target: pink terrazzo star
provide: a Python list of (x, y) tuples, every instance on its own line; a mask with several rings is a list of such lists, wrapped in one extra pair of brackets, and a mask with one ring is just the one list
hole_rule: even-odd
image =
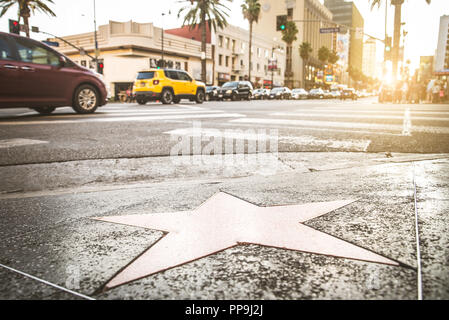
[(241, 244), (254, 244), (292, 250), (398, 266), (398, 263), (375, 253), (309, 227), (302, 223), (352, 203), (355, 200), (350, 200), (314, 203), (287, 206), (259, 207), (225, 193), (221, 192), (214, 195), (198, 208), (192, 211), (169, 213), (94, 218), (97, 220), (163, 231), (168, 233), (123, 270), (108, 283), (105, 288), (109, 289), (207, 256)]

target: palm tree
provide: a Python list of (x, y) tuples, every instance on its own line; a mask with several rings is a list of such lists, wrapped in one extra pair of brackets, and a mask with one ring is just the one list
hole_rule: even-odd
[(288, 85), (286, 86), (290, 86), (291, 82), (292, 70), (292, 43), (297, 40), (297, 35), (299, 31), (297, 27), (295, 22), (291, 21), (287, 21), (285, 29), (282, 32), (282, 39), (287, 45), (287, 56), (286, 73), (288, 81)]
[[(193, 30), (198, 27), (201, 29), (201, 50), (205, 55), (207, 46), (207, 26), (211, 29), (217, 30), (217, 28), (222, 29), (228, 25), (226, 18), (230, 15), (225, 11), (230, 9), (222, 2), (232, 2), (232, 0), (224, 0), (220, 1), (216, 0), (183, 0), (182, 2), (190, 2), (178, 11), (178, 18), (186, 11), (187, 11), (184, 16), (183, 26), (189, 25), (191, 30)], [(201, 77), (203, 82), (207, 83), (206, 74), (206, 59), (204, 58), (201, 62)]]
[(303, 60), (303, 86), (305, 89), (305, 81), (306, 77), (305, 72), (305, 67), (308, 62), (308, 61), (313, 50), (310, 43), (306, 42), (304, 42), (300, 45), (299, 49), (300, 51), (300, 55)]
[(39, 11), (45, 13), (48, 15), (55, 17), (56, 15), (48, 6), (45, 2), (48, 2), (54, 5), (53, 0), (0, 0), (0, 7), (2, 10), (0, 13), (0, 17), (3, 17), (9, 9), (13, 6), (17, 4), (18, 6), (18, 18), (19, 24), (22, 17), (25, 27), (25, 32), (27, 37), (30, 37), (29, 20), (32, 12)]
[(333, 65), (337, 63), (337, 62), (340, 58), (337, 53), (336, 51), (331, 51), (329, 54), (328, 59), (329, 63)]
[[(393, 57), (393, 80), (397, 78), (398, 65), (399, 53), (399, 49), (401, 29), (401, 15), (402, 5), (404, 2), (404, 0), (391, 0), (391, 5), (395, 6), (394, 29), (394, 39), (392, 55)], [(371, 10), (376, 5), (380, 6), (381, 0), (367, 0), (371, 2)], [(429, 4), (431, 3), (431, 0), (424, 0)]]
[(249, 50), (249, 66), (248, 64), (249, 72), (249, 81), (251, 82), (252, 60), (252, 45), (253, 27), (253, 23), (258, 23), (259, 17), (260, 17), (261, 7), (259, 0), (244, 0), (244, 2), (241, 6), (243, 15), (249, 22), (250, 27)]
[(327, 47), (323, 46), (319, 49), (318, 54), (318, 58), (324, 65), (328, 60), (330, 55), (330, 51)]

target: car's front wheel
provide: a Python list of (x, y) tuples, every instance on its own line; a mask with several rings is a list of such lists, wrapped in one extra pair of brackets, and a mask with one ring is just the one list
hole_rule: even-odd
[(137, 98), (136, 100), (139, 105), (145, 105), (147, 102), (145, 98)]
[(75, 92), (73, 109), (80, 114), (89, 114), (95, 112), (99, 105), (99, 96), (96, 89), (90, 85), (81, 85)]
[(56, 108), (54, 107), (39, 107), (37, 108), (31, 108), (34, 110), (39, 113), (43, 115), (48, 115), (55, 111)]

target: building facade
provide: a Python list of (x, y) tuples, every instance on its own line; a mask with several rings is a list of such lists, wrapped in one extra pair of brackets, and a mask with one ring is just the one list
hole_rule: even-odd
[[(133, 83), (138, 72), (157, 67), (158, 60), (162, 59), (162, 29), (155, 27), (152, 23), (120, 22), (110, 21), (109, 24), (100, 26), (97, 33), (99, 50), (98, 57), (104, 66), (103, 72), (104, 80), (110, 88), (112, 96), (118, 98), (119, 94), (127, 90)], [(201, 80), (201, 42), (170, 34), (164, 33), (164, 59), (167, 67), (188, 71), (196, 79)], [(93, 69), (95, 68), (93, 61), (88, 55), (95, 56), (95, 49), (94, 32), (63, 37), (63, 39), (82, 49), (82, 52), (57, 39), (50, 39), (59, 43), (59, 47), (54, 48), (66, 55), (75, 62), (82, 66)], [(207, 78), (209, 83), (213, 82), (212, 68), (213, 64), (213, 57), (212, 46), (208, 44), (206, 53), (207, 69)]]
[(449, 16), (445, 15), (440, 17), (440, 23), (438, 41), (437, 49), (435, 59), (434, 67), (434, 71), (439, 74), (449, 75)]
[(324, 5), (333, 13), (333, 21), (337, 23), (348, 27), (350, 35), (349, 56), (349, 67), (363, 71), (363, 37), (364, 19), (355, 5), (352, 1), (338, 0), (324, 0)]
[[(253, 32), (252, 47), (252, 65), (249, 67), (249, 31), (236, 26), (229, 25), (223, 29), (211, 30), (207, 29), (207, 42), (212, 45), (213, 59), (212, 72), (214, 76), (213, 80), (214, 84), (221, 86), (224, 82), (246, 80), (251, 81), (256, 88), (265, 87), (270, 88), (273, 82), (273, 86), (282, 86), (284, 83), (285, 59), (285, 43), (265, 36), (260, 33)], [(191, 39), (200, 40), (201, 35), (198, 28), (181, 27), (181, 28), (166, 30), (167, 33)], [(271, 58), (277, 61), (277, 69), (272, 71), (269, 67)], [(251, 79), (249, 79), (249, 68), (251, 68)]]
[[(330, 27), (334, 26), (325, 21), (332, 21), (332, 13), (317, 0), (261, 0), (262, 7), (261, 14), (258, 23), (253, 26), (255, 32), (264, 35), (269, 38), (278, 41), (282, 39), (282, 32), (277, 30), (277, 24), (278, 16), (286, 15), (287, 19), (296, 22), (299, 32), (297, 35), (297, 39), (292, 45), (291, 60), (292, 69), (289, 86), (294, 88), (303, 87), (309, 88), (324, 82), (324, 66), (318, 59), (318, 49), (324, 46), (331, 50), (333, 49), (333, 34), (324, 34), (320, 33), (320, 28)], [(300, 56), (299, 47), (304, 42), (308, 42), (311, 44), (313, 51), (308, 61), (304, 61)]]
[(376, 56), (376, 42), (375, 40), (370, 38), (366, 41), (365, 42), (363, 48), (363, 63), (362, 72), (367, 76), (373, 78), (377, 77), (378, 75)]

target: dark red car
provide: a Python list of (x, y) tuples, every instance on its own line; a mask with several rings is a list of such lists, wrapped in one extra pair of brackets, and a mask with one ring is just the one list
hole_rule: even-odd
[(65, 56), (41, 42), (13, 34), (4, 33), (0, 32), (0, 108), (6, 108), (27, 107), (35, 110), (42, 114), (48, 114), (52, 112), (58, 107), (70, 106), (78, 113), (84, 114), (93, 113), (98, 107), (107, 104), (107, 90), (103, 81), (91, 71), (76, 64)]

